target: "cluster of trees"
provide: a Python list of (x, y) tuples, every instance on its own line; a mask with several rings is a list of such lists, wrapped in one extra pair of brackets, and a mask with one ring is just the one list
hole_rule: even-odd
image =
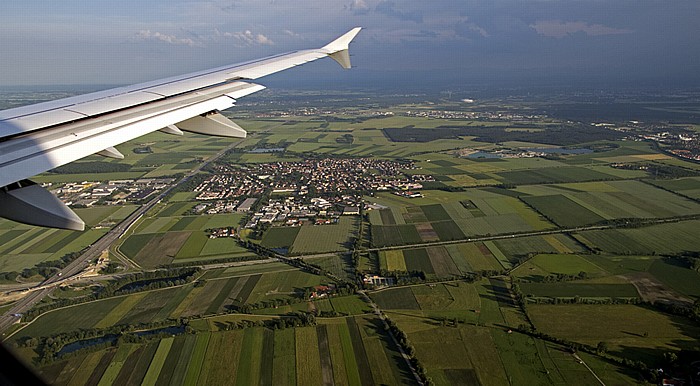
[[(25, 268), (20, 275), (24, 278), (28, 278), (37, 275), (47, 278), (51, 276), (58, 271), (66, 267), (70, 263), (76, 259), (81, 255), (81, 252), (73, 252), (62, 256), (59, 260), (45, 261), (37, 263), (33, 268)], [(15, 273), (14, 277), (16, 277)]]
[[(329, 310), (331, 311), (322, 311), (318, 312), (318, 316), (321, 317), (325, 317), (330, 318), (332, 317), (347, 316), (351, 314), (344, 312), (340, 312), (333, 310)], [(369, 313), (373, 311), (367, 310), (365, 312)]]
[(584, 271), (580, 271), (577, 275), (558, 273), (551, 275), (547, 275), (542, 278), (540, 282), (547, 283), (551, 283), (562, 282), (567, 281), (582, 280), (587, 278), (587, 273)]
[(354, 140), (354, 138), (352, 134), (344, 134), (341, 136), (336, 138), (335, 141), (340, 144), (352, 144)]
[[(254, 255), (249, 255), (247, 256), (238, 256), (222, 258), (212, 259), (207, 259), (206, 262), (208, 264), (219, 264), (241, 262), (246, 261), (263, 260), (268, 258), (264, 256)], [(203, 263), (200, 261), (198, 262), (188, 262), (174, 263), (165, 265), (161, 265), (160, 268), (190, 267), (200, 265)]]
[(0, 272), (0, 281), (15, 281), (15, 280), (20, 273), (15, 271), (11, 271), (9, 272)]
[(169, 287), (177, 285), (181, 285), (192, 281), (200, 269), (196, 267), (191, 268), (182, 268), (164, 269), (142, 272), (126, 275), (114, 281), (108, 282), (101, 290), (111, 295), (120, 295), (143, 291)]
[(381, 276), (393, 279), (395, 284), (400, 285), (416, 284), (426, 282), (427, 278), (425, 272), (420, 270), (402, 271), (390, 271), (381, 269), (379, 273)]
[(311, 313), (302, 312), (298, 312), (290, 316), (286, 316), (281, 318), (269, 320), (265, 320), (265, 326), (272, 329), (281, 329), (299, 327), (312, 326), (316, 326), (316, 319), (315, 315)]
[[(643, 165), (647, 168), (646, 170), (650, 177), (657, 179), (672, 179), (696, 176), (700, 174), (696, 171), (678, 166), (669, 165), (665, 165), (657, 163), (647, 163)], [(630, 166), (639, 168), (639, 163), (634, 165)]]
[(687, 251), (679, 255), (673, 255), (668, 257), (670, 263), (676, 265), (676, 264), (700, 273), (700, 252), (696, 251)]
[(279, 318), (253, 321), (251, 320), (231, 321), (225, 322), (215, 322), (218, 328), (225, 331), (255, 327), (265, 327), (273, 330), (290, 328), (312, 326), (316, 326), (316, 320), (314, 315), (310, 313), (300, 312), (296, 312), (292, 314), (283, 316)]
[(109, 262), (106, 266), (101, 269), (100, 272), (102, 274), (112, 274), (117, 272), (121, 266), (118, 263), (114, 262)]
[(416, 356), (416, 352), (414, 347), (409, 340), (405, 332), (400, 329), (393, 320), (387, 317), (384, 319), (389, 327), (389, 331), (394, 337), (407, 355), (409, 356), (411, 365), (421, 379), (424, 385), (432, 385), (433, 383), (432, 379), (427, 376), (426, 369), (420, 362)]
[(643, 303), (643, 305), (659, 310), (663, 312), (679, 316), (685, 317), (694, 321), (697, 323), (700, 323), (700, 299), (696, 299), (692, 305), (685, 305), (677, 303), (672, 303), (661, 301), (656, 301), (652, 303), (648, 302)]
[(650, 219), (638, 218), (618, 218), (614, 219), (608, 219), (599, 221), (591, 225), (607, 225), (619, 227), (632, 228), (637, 228), (645, 226), (649, 224)]
[(452, 327), (457, 328), (460, 324), (464, 324), (465, 320), (462, 318), (452, 317), (454, 318), (442, 317), (437, 317), (439, 318), (434, 318), (439, 321), (442, 327)]
[[(518, 283), (514, 282), (510, 288), (515, 296), (516, 301), (521, 307), (527, 316), (526, 303), (543, 304), (638, 304), (642, 303), (642, 299), (635, 297), (613, 297), (601, 298), (603, 297), (590, 298), (582, 297), (577, 295), (573, 297), (535, 297), (531, 294), (524, 294)], [(563, 275), (567, 277), (572, 275)]]

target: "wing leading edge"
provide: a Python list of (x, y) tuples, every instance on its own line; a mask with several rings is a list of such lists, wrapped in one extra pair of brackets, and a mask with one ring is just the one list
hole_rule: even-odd
[(77, 215), (42, 188), (25, 179), (95, 153), (111, 158), (124, 158), (114, 146), (157, 130), (181, 136), (183, 131), (209, 135), (244, 138), (247, 132), (219, 112), (233, 106), (237, 99), (266, 88), (249, 81), (329, 56), (345, 68), (351, 68), (348, 51), (349, 44), (360, 30), (358, 26), (322, 48), (297, 51), (252, 61), (120, 88), (7, 110), (0, 111), (0, 216), (23, 223), (64, 229), (83, 230), (84, 224)]

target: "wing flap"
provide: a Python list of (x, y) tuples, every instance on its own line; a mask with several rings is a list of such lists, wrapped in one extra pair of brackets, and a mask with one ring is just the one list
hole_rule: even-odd
[(176, 125), (180, 130), (207, 135), (216, 136), (238, 138), (246, 138), (247, 132), (235, 123), (217, 112), (207, 114), (196, 116), (176, 124)]

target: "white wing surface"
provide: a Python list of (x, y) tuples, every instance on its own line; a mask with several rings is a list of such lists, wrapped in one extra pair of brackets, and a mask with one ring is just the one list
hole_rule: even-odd
[(345, 68), (350, 68), (348, 45), (361, 29), (357, 27), (322, 48), (298, 51), (160, 80), (6, 110), (0, 112), (0, 217), (34, 225), (77, 230), (85, 229), (82, 220), (50, 193), (27, 179), (35, 175), (95, 153), (108, 157), (123, 158), (114, 146), (157, 130), (173, 134), (180, 134), (184, 131), (226, 137), (245, 137), (247, 132), (218, 112), (233, 106), (237, 99), (266, 88), (248, 81), (329, 56)]

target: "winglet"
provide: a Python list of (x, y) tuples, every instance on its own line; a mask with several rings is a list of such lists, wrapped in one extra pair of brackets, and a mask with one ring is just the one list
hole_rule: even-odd
[(322, 49), (327, 51), (329, 56), (339, 63), (343, 68), (347, 69), (351, 68), (350, 58), (348, 52), (349, 44), (361, 30), (361, 27), (356, 27), (325, 46)]

